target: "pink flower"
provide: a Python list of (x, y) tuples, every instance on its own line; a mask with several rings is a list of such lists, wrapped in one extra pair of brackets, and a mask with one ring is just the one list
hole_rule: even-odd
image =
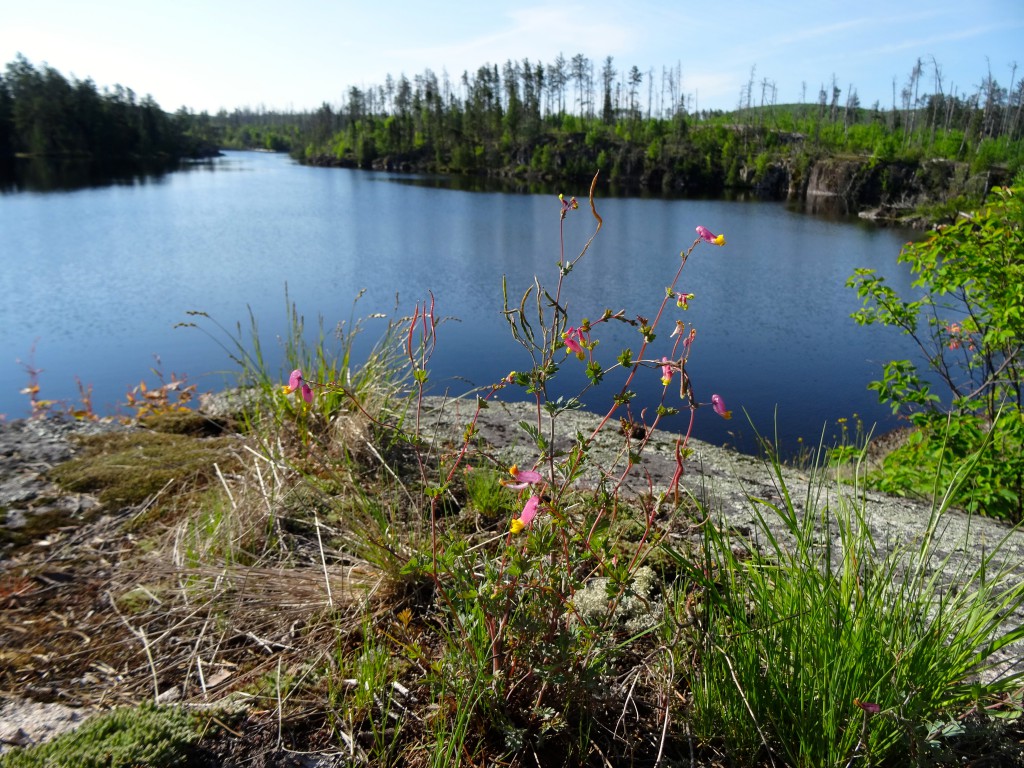
[(879, 704), (870, 702), (864, 702), (854, 697), (854, 704), (863, 710), (868, 714), (872, 715), (881, 713), (881, 707)]
[(717, 394), (713, 394), (711, 398), (712, 407), (715, 413), (725, 419), (731, 419), (732, 415), (731, 411), (727, 410), (723, 398)]
[(676, 302), (678, 307), (684, 310), (688, 310), (688, 302), (694, 298), (694, 293), (680, 293), (682, 292), (676, 294)]
[(663, 356), (661, 362), (663, 363), (661, 367), (662, 373), (661, 381), (664, 386), (666, 386), (670, 383), (675, 370), (675, 368), (672, 362), (669, 358)]
[(512, 482), (501, 479), (501, 484), (513, 490), (519, 490), (525, 488), (530, 485), (539, 483), (543, 481), (542, 475), (538, 472), (531, 470), (520, 470), (517, 465), (512, 465), (508, 471), (512, 477)]
[(567, 201), (562, 194), (559, 194), (559, 198), (561, 205), (561, 211), (560, 216), (563, 220), (569, 211), (578, 209), (578, 203), (575, 197), (572, 197)]
[(975, 346), (969, 333), (964, 332), (962, 326), (958, 323), (952, 323), (945, 326), (945, 330), (949, 336), (948, 348), (955, 351), (962, 347), (966, 339), (966, 345), (969, 351), (974, 352)]
[(726, 241), (724, 235), (715, 235), (706, 228), (702, 226), (698, 225), (696, 231), (699, 237), (705, 241), (718, 246), (724, 246)]
[[(682, 321), (676, 320), (676, 326), (670, 336), (671, 337), (682, 335), (686, 333), (686, 324)], [(690, 347), (694, 340), (696, 335), (696, 328), (692, 328), (683, 340), (683, 345), (684, 349)]]
[(519, 518), (513, 519), (510, 524), (510, 529), (511, 533), (515, 534), (519, 533), (531, 524), (537, 513), (539, 508), (540, 500), (539, 496), (534, 495), (529, 498), (520, 514)]
[(585, 340), (582, 330), (576, 327), (569, 327), (562, 335), (563, 340), (567, 348), (577, 356), (580, 360), (584, 359), (585, 354), (582, 344)]
[(289, 382), (283, 389), (284, 394), (290, 394), (296, 391), (300, 391), (301, 397), (308, 403), (312, 403), (313, 399), (313, 394), (311, 388), (304, 379), (300, 369), (294, 369), (290, 375)]

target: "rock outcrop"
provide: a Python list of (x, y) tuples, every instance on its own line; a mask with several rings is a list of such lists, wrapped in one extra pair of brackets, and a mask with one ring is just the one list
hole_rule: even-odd
[(829, 215), (855, 215), (882, 223), (891, 222), (921, 226), (925, 222), (910, 218), (918, 208), (953, 203), (959, 198), (982, 199), (993, 186), (1006, 183), (1005, 174), (995, 171), (972, 174), (968, 163), (936, 159), (918, 162), (882, 161), (868, 157), (828, 157), (810, 162), (805, 169), (790, 163), (775, 163), (752, 175), (749, 182), (761, 196), (776, 199), (786, 199), (799, 205), (807, 213)]

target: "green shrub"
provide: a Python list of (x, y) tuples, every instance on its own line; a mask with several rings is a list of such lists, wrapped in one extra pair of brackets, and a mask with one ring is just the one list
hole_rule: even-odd
[[(885, 463), (875, 483), (891, 492), (917, 492), (939, 480), (940, 484), (970, 455), (979, 454), (974, 474), (960, 488), (955, 504), (993, 516), (1020, 521), (1024, 513), (1024, 429), (1021, 425), (1024, 390), (1024, 186), (993, 189), (986, 207), (936, 232), (922, 242), (907, 244), (899, 258), (917, 276), (912, 286), (922, 289), (922, 296), (912, 300), (898, 295), (874, 270), (858, 269), (848, 282), (865, 304), (853, 317), (861, 325), (879, 324), (896, 327), (915, 341), (925, 361), (924, 371), (910, 360), (893, 360), (885, 365), (882, 379), (869, 385), (892, 410), (907, 417), (920, 432)], [(936, 384), (946, 389), (942, 396), (931, 390)]]

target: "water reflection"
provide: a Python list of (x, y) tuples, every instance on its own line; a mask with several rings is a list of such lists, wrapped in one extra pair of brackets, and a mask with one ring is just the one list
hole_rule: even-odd
[(163, 183), (171, 172), (193, 169), (213, 170), (215, 166), (212, 159), (195, 160), (163, 159), (150, 159), (143, 161), (117, 161), (82, 158), (6, 158), (0, 158), (0, 193), (73, 191), (88, 188), (112, 186), (130, 186)]
[[(10, 194), (0, 197), (0, 230), (5, 235), (0, 274), (0, 413), (23, 414), (25, 373), (14, 361), (26, 358), (35, 338), (46, 398), (76, 401), (75, 376), (95, 386), (94, 403), (107, 413), (159, 354), (164, 372), (187, 373), (205, 389), (222, 385), (230, 363), (214, 342), (176, 326), (189, 310), (204, 310), (228, 327), (254, 313), (266, 342), (264, 350), (272, 369), (284, 364), (276, 340), (287, 332), (284, 285), (308, 319), (323, 314), (329, 325), (349, 315), (352, 296), (366, 288), (357, 314), (394, 313), (396, 291), (402, 298), (399, 314), (432, 291), (441, 314), (462, 320), (446, 325), (431, 370), (432, 386), (461, 393), (529, 364), (499, 311), (503, 276), (515, 301), (532, 283), (533, 274), (550, 286), (559, 256), (558, 202), (553, 189), (539, 194), (496, 194), (493, 180), (302, 167), (280, 154), (231, 153), (210, 163), (188, 165), (188, 171), (140, 177), (138, 167), (105, 176), (107, 186), (73, 194)], [(911, 279), (894, 261), (908, 234), (794, 214), (783, 205), (702, 200), (615, 198), (602, 191), (596, 203), (606, 225), (566, 285), (568, 308), (574, 321), (621, 309), (653, 316), (697, 223), (727, 234), (728, 249), (703, 249), (687, 264), (683, 286), (698, 297), (682, 318), (700, 329), (688, 371), (701, 401), (720, 393), (737, 416), (728, 423), (702, 410), (695, 437), (747, 447), (747, 413), (762, 432), (773, 435), (776, 422), (783, 445), (820, 435), (822, 425), (855, 414), (888, 428), (892, 417), (865, 385), (880, 374), (883, 361), (914, 356), (899, 335), (857, 327), (848, 317), (860, 304), (844, 282), (856, 267), (879, 268), (896, 291), (908, 290)], [(635, 329), (606, 326), (595, 332), (604, 362), (637, 345)], [(565, 224), (565, 253), (579, 254), (595, 227), (585, 206)], [(567, 362), (558, 377), (559, 394), (576, 395), (585, 384), (584, 367)], [(637, 403), (656, 404), (661, 396), (660, 377), (653, 371), (636, 378)], [(586, 396), (586, 406), (601, 410), (614, 383), (610, 373), (605, 388)], [(44, 176), (52, 188), (67, 189), (67, 176)], [(671, 345), (667, 333), (659, 333), (655, 359)], [(587, 187), (559, 190), (583, 198)]]
[[(589, 179), (559, 182), (548, 179), (529, 179), (475, 175), (437, 175), (389, 171), (380, 173), (379, 178), (393, 183), (430, 189), (468, 192), (537, 195), (554, 195), (563, 194), (576, 196), (581, 202), (587, 198), (590, 185)], [(656, 200), (721, 200), (731, 202), (762, 201), (775, 199), (750, 191), (728, 191), (721, 194), (688, 194), (630, 187), (601, 181), (595, 190), (598, 199), (621, 198)]]

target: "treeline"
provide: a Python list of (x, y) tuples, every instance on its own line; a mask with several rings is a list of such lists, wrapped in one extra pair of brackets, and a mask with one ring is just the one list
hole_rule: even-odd
[(889, 161), (918, 161), (931, 157), (967, 162), (977, 171), (1002, 163), (1012, 173), (1021, 165), (1023, 79), (1006, 89), (988, 72), (971, 94), (945, 83), (937, 62), (929, 72), (919, 59), (899, 90), (894, 77), (892, 105), (863, 106), (853, 85), (841, 88), (834, 77), (820, 85), (816, 98), (797, 104), (778, 105), (776, 84), (751, 72), (733, 112), (698, 110), (694, 97), (686, 95), (680, 68), (640, 71), (636, 66), (620, 71), (609, 56), (598, 69), (582, 53), (568, 60), (560, 56), (552, 63), (506, 61), (502, 66), (487, 64), (455, 81), (429, 70), (410, 79), (403, 75), (368, 88), (349, 87), (340, 103), (297, 115), (247, 111), (197, 117), (197, 131), (223, 146), (284, 149), (308, 163), (545, 178), (588, 178), (598, 166), (607, 181), (666, 190), (715, 192), (724, 187), (757, 184), (759, 175), (779, 159), (799, 165), (819, 156), (846, 153)]
[(23, 155), (38, 157), (76, 157), (109, 160), (172, 158), (207, 154), (217, 148), (206, 144), (192, 133), (192, 121), (187, 113), (170, 116), (148, 95), (140, 99), (132, 90), (118, 85), (100, 92), (92, 79), (70, 80), (48, 65), (37, 67), (20, 55), (0, 74), (0, 156)]
[(285, 113), (273, 111), (262, 108), (240, 108), (228, 113), (225, 109), (212, 116), (206, 112), (197, 113), (179, 111), (179, 115), (186, 119), (191, 135), (215, 146), (227, 149), (269, 150), (279, 152), (292, 152), (295, 147), (301, 145), (301, 137), (311, 121), (310, 113)]
[(91, 80), (68, 80), (49, 66), (36, 67), (20, 56), (0, 75), (0, 155), (71, 156), (110, 158), (199, 155), (216, 148), (256, 148), (289, 152), (305, 163), (556, 180), (589, 179), (598, 167), (604, 182), (657, 191), (714, 194), (726, 188), (768, 187), (774, 169), (784, 164), (791, 180), (823, 156), (848, 155), (886, 162), (918, 162), (932, 157), (960, 161), (977, 173), (1001, 164), (1011, 176), (1024, 165), (1024, 81), (1011, 72), (1011, 87), (1001, 86), (989, 71), (970, 93), (945, 82), (938, 62), (917, 61), (900, 87), (894, 77), (892, 104), (863, 106), (852, 83), (842, 88), (834, 76), (820, 84), (815, 95), (796, 104), (777, 104), (777, 84), (752, 70), (733, 111), (707, 111), (685, 90), (682, 68), (619, 69), (611, 56), (598, 65), (581, 54), (547, 63), (525, 60), (486, 65), (453, 81), (446, 72), (386, 78), (382, 85), (348, 88), (339, 102), (298, 114), (252, 109), (197, 114), (184, 108), (168, 115), (149, 95), (141, 99), (121, 85), (99, 91)]

